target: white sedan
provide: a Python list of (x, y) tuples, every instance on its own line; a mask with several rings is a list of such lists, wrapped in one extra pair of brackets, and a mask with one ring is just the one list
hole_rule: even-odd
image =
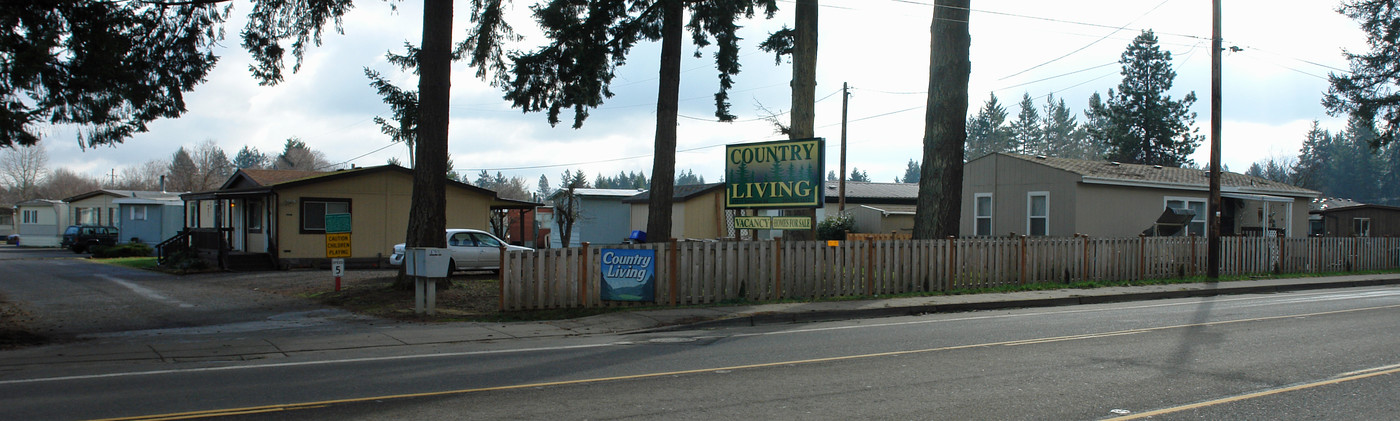
[[(533, 249), (525, 247), (509, 245), (489, 233), (474, 229), (446, 229), (447, 248), (450, 254), (449, 267), (449, 273), (461, 270), (499, 270), (500, 247), (504, 245), (509, 251), (528, 251)], [(402, 266), (405, 256), (405, 243), (395, 244), (389, 263), (393, 266)]]

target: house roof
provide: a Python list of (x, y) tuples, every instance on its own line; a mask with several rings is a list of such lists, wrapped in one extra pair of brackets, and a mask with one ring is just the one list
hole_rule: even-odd
[[(685, 201), (697, 196), (703, 195), (715, 190), (724, 188), (724, 183), (713, 183), (709, 184), (701, 184), (679, 185), (674, 186), (672, 195), (673, 201)], [(623, 201), (627, 203), (649, 202), (650, 198), (650, 191), (645, 191), (634, 195)]]
[(254, 185), (259, 186), (267, 186), (300, 179), (307, 178), (328, 173), (329, 172), (294, 170), (254, 169), (244, 168), (236, 171), (219, 189), (222, 190), (227, 189), (234, 185), (237, 185), (239, 180), (245, 180)]
[[(854, 198), (877, 199), (917, 199), (919, 186), (917, 183), (883, 183), (846, 181), (846, 196), (848, 200)], [(830, 202), (839, 197), (839, 181), (826, 181), (826, 196)]]
[[(413, 170), (396, 165), (391, 164), (379, 166), (355, 168), (326, 172), (303, 172), (311, 174), (275, 182), (276, 175), (263, 180), (269, 183), (257, 186), (184, 194), (179, 197), (185, 200), (205, 200), (217, 198), (265, 194), (277, 189), (285, 188), (336, 180), (344, 178), (389, 171), (412, 175)], [(538, 203), (500, 198), (495, 191), (448, 179), (447, 185), (474, 191), (493, 198), (493, 207), (520, 208), (538, 206)], [(257, 171), (283, 171), (285, 177), (291, 177), (295, 171), (273, 170), (253, 170)], [(247, 176), (251, 176), (246, 169), (238, 172)]]
[(871, 209), (880, 212), (885, 216), (894, 215), (912, 215), (916, 213), (917, 206), (913, 205), (879, 205), (875, 206), (865, 205), (860, 205), (860, 207)]
[(97, 190), (77, 195), (62, 200), (65, 202), (72, 202), (86, 199), (102, 195), (106, 195), (118, 198), (139, 198), (159, 200), (171, 200), (178, 199), (183, 192), (142, 191), (128, 190), (103, 189)]
[(1400, 207), (1372, 204), (1354, 204), (1356, 205), (1327, 207), (1329, 208), (1313, 210), (1308, 213), (1317, 214), (1324, 214), (1336, 212), (1350, 211), (1367, 209), (1393, 211), (1400, 212)]
[(573, 193), (577, 196), (594, 197), (631, 197), (637, 195), (639, 191), (635, 189), (605, 189), (583, 188), (576, 188)]
[(52, 206), (57, 205), (65, 203), (61, 200), (47, 199), (32, 199), (30, 200), (24, 201), (16, 204), (15, 207), (26, 206)]
[[(1209, 187), (1209, 172), (1205, 170), (1154, 165), (1132, 164), (1103, 161), (1092, 161), (1063, 158), (1005, 153), (997, 153), (977, 159), (985, 159), (989, 156), (996, 155), (1022, 160), (1078, 174), (1084, 183), (1133, 185), (1147, 187), (1196, 189)], [(1221, 172), (1221, 191), (1283, 195), (1297, 197), (1317, 197), (1321, 192), (1252, 176), (1229, 172)]]

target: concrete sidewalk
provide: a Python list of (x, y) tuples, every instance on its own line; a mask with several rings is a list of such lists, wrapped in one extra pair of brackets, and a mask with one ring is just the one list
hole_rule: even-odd
[(433, 324), (403, 323), (347, 329), (295, 330), (289, 329), (196, 337), (165, 337), (153, 335), (75, 342), (0, 352), (0, 367), (31, 368), (55, 364), (104, 363), (130, 361), (193, 362), (259, 360), (316, 352), (363, 350), (389, 352), (398, 347), (584, 335), (666, 331), (912, 315), (928, 313), (1056, 306), (1236, 294), (1267, 293), (1332, 288), (1343, 288), (1400, 284), (1400, 274), (1277, 279), (1088, 289), (1068, 289), (1025, 292), (737, 306), (696, 307), (618, 312), (575, 319), (540, 322), (492, 323), (469, 322)]

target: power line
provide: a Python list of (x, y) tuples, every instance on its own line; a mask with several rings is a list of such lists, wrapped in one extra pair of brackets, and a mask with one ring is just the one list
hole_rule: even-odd
[(1115, 34), (1145, 16), (1152, 13), (1171, 0), (1164, 0), (1142, 15), (1117, 28), (1105, 35), (1079, 48), (1058, 57), (1004, 77), (997, 80), (1004, 80), (1027, 72), (1060, 60), (1086, 49), (1106, 39), (1110, 36)]

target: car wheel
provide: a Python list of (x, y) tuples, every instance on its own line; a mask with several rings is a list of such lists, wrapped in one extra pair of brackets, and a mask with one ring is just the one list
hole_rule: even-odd
[(75, 244), (71, 246), (70, 245), (70, 249), (73, 253), (80, 254), (84, 252), (84, 247), (79, 244)]
[(447, 272), (448, 277), (451, 277), (454, 272), (458, 270), (455, 264), (455, 260), (449, 259), (448, 271)]

